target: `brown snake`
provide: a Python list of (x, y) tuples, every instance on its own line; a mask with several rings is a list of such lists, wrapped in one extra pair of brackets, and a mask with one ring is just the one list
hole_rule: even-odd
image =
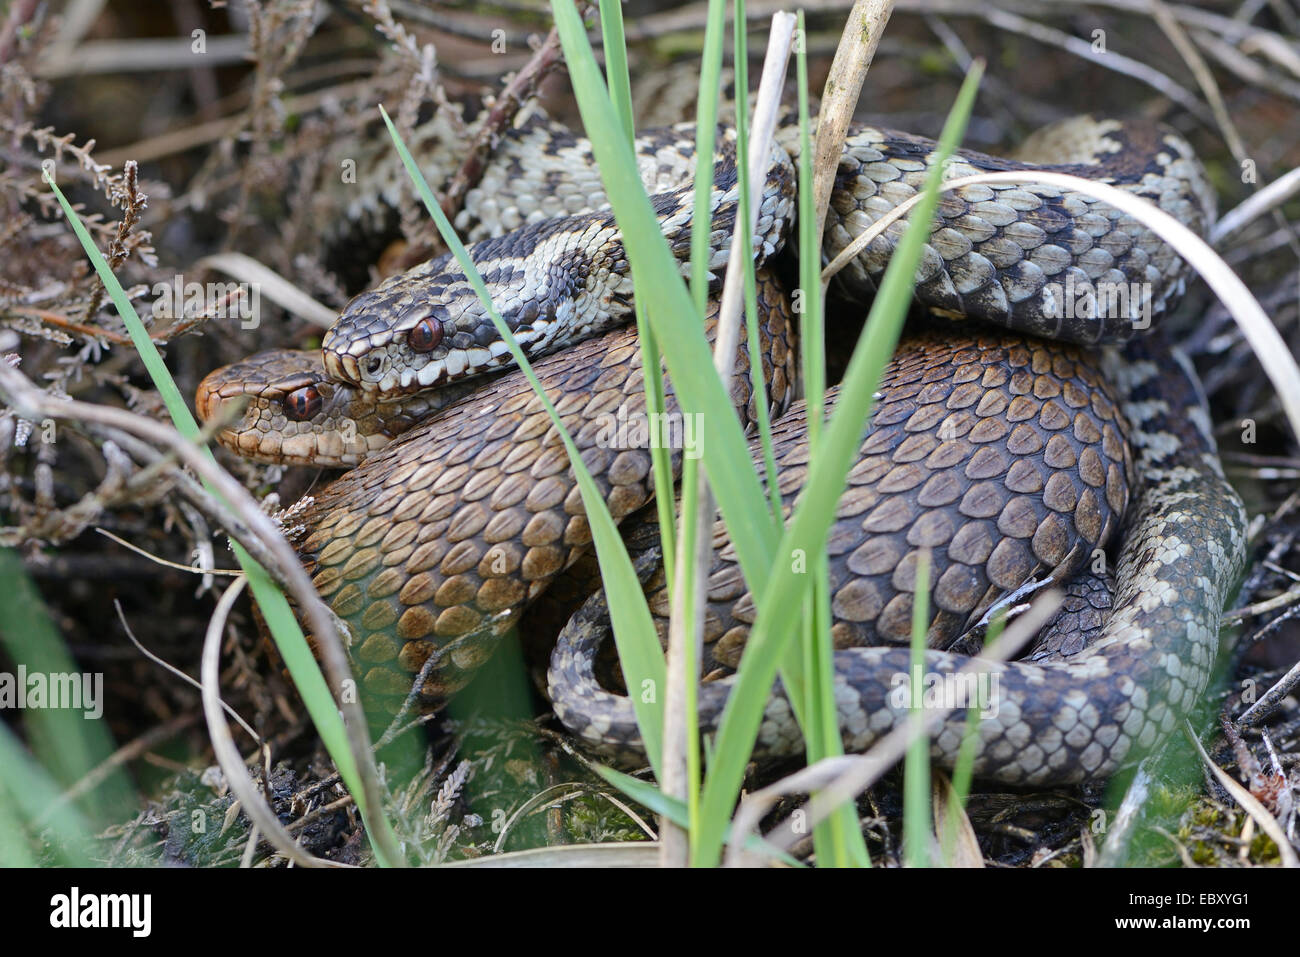
[[(846, 747), (859, 751), (906, 714), (890, 696), (893, 675), (907, 671), (907, 650), (884, 646), (904, 636), (918, 548), (933, 550), (929, 670), (942, 676), (960, 667), (969, 648), (955, 642), (997, 600), (1030, 580), (1068, 580), (1121, 529), (1113, 599), (1099, 599), (1086, 642), (1057, 630), (1032, 659), (1000, 665), (997, 707), (980, 726), (976, 772), (1012, 783), (1077, 781), (1109, 775), (1171, 729), (1205, 688), (1217, 648), (1218, 617), (1244, 557), (1244, 511), (1221, 472), (1193, 374), (1145, 342), (1100, 350), (1099, 363), (1078, 347), (1005, 333), (956, 328), (909, 338), (895, 355), (829, 537), (838, 699)], [(287, 462), (313, 442), (284, 435), (287, 421), (318, 422), (371, 393), (388, 408), (355, 434), (405, 433), (326, 488), (300, 515), (299, 550), (324, 598), (357, 634), (351, 650), (368, 710), (384, 713), (411, 691), (430, 707), (461, 687), (527, 605), (590, 546), (590, 535), (563, 448), (522, 375), (515, 371), (447, 405), (419, 425), (403, 403), (427, 401), (419, 390), (497, 367), (502, 353), (463, 277), (444, 256), (386, 282), (351, 302), (326, 339), (324, 367), (291, 367), (220, 441), (237, 451)], [(1158, 320), (1182, 290), (1184, 267), (1170, 249), (1133, 221), (1079, 194), (1032, 185), (969, 188), (946, 195), (918, 274), (917, 299), (947, 311), (1081, 343), (1128, 338), (1142, 314)], [(651, 495), (648, 451), (614, 446), (607, 431), (613, 413), (643, 410), (635, 334), (626, 327), (568, 346), (628, 320), (629, 290), (617, 230), (608, 211), (556, 217), (534, 202), (521, 228), (470, 247), (498, 305), (529, 353), (549, 356), (535, 365), (618, 520), (639, 508)], [(1065, 144), (1066, 169), (1144, 194), (1198, 229), (1211, 214), (1194, 158), (1179, 138), (1141, 126), (1089, 121), (1102, 161), (1089, 166), (1060, 129), (1043, 140)], [(832, 257), (878, 216), (917, 191), (933, 144), (905, 134), (866, 128), (851, 135), (841, 160), (823, 252)], [(560, 720), (597, 748), (635, 755), (639, 743), (629, 701), (598, 686), (591, 666), (601, 637), (599, 601), (594, 599), (565, 630), (552, 662), (551, 691)], [(706, 639), (714, 678), (736, 664), (754, 608), (719, 524)], [(539, 153), (537, 126), (523, 128), (501, 151), (507, 178), (523, 179), (527, 163), (543, 184), (590, 153), (582, 140), (559, 138)], [(794, 357), (785, 306), (776, 283), (765, 279), (768, 403), (779, 412), (790, 399)], [(798, 492), (808, 455), (799, 405), (776, 425), (780, 487), (788, 507)], [(788, 229), (789, 159), (770, 176), (756, 247), (774, 255)], [(1060, 308), (1060, 283), (1082, 290), (1137, 283), (1122, 312), (1080, 317)], [(877, 239), (839, 279), (852, 297), (871, 293), (902, 226)], [(801, 738), (781, 694), (776, 694), (759, 736), (761, 753), (797, 754)], [(198, 406), (207, 418), (224, 398), (265, 386), (246, 366), (212, 373), (200, 388)], [(644, 178), (659, 187), (669, 178), (671, 134), (658, 132), (640, 138)], [(655, 196), (670, 245), (679, 250), (690, 225), (680, 186)], [(713, 207), (715, 235), (727, 236), (734, 213), (734, 168), (723, 151)], [(724, 678), (702, 684), (702, 724), (715, 723), (729, 682)], [(952, 174), (1026, 165), (963, 152)], [(951, 762), (964, 713), (932, 741), (935, 758)], [(745, 375), (732, 390), (738, 411), (753, 403)], [(1071, 622), (1091, 617), (1075, 602)]]

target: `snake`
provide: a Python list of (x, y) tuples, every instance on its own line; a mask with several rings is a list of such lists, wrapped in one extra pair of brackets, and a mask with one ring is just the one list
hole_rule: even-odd
[[(828, 539), (837, 708), (846, 749), (860, 752), (908, 716), (895, 679), (910, 669), (906, 642), (921, 549), (931, 557), (926, 673), (953, 676), (976, 654), (971, 631), (998, 603), (1030, 583), (1069, 584), (1065, 609), (1029, 657), (995, 665), (997, 700), (977, 727), (975, 773), (1018, 786), (1107, 779), (1169, 733), (1206, 689), (1217, 652), (1219, 617), (1245, 562), (1245, 508), (1223, 475), (1196, 373), (1157, 327), (1185, 289), (1188, 267), (1155, 233), (1085, 194), (1033, 182), (1016, 185), (972, 185), (944, 193), (916, 275), (915, 299), (931, 312), (889, 361)], [(436, 709), (467, 682), (525, 610), (591, 549), (592, 535), (562, 441), (455, 261), (443, 255), (384, 281), (350, 301), (315, 352), (261, 356), (208, 375), (195, 400), (207, 420), (238, 396), (252, 401), (216, 438), (236, 453), (280, 464), (354, 465), (297, 511), (293, 539), (318, 591), (353, 634), (350, 649), (367, 710), (381, 716), (404, 704)], [(591, 143), (534, 117), (503, 138), (488, 185), (466, 203), (479, 217), (469, 252), (501, 315), (529, 357), (616, 521), (641, 514), (655, 493), (648, 448), (618, 431), (646, 414), (628, 257), (599, 183)], [(1098, 179), (1144, 197), (1202, 233), (1213, 218), (1213, 197), (1189, 144), (1168, 128), (1088, 116), (1039, 131), (1014, 160), (959, 150), (947, 175), (1042, 168)], [(788, 513), (801, 490), (811, 454), (795, 365), (794, 318), (777, 272), (793, 217), (795, 139), (784, 135), (774, 147), (753, 237), (760, 268), (761, 357), (742, 346), (730, 397), (747, 427), (763, 403), (773, 417), (778, 487)], [(547, 679), (556, 716), (585, 745), (619, 760), (645, 759), (630, 700), (597, 677), (597, 655), (608, 639), (608, 610), (596, 593), (561, 631)], [(922, 185), (936, 149), (932, 140), (879, 127), (855, 126), (844, 141), (822, 241), (827, 261)], [(720, 522), (708, 590), (700, 727), (716, 728), (756, 609)], [(687, 271), (693, 210), (693, 136), (673, 126), (637, 135), (637, 160), (667, 243)], [(720, 277), (736, 215), (735, 136), (720, 128), (709, 207), (711, 278)], [(835, 293), (850, 304), (871, 299), (905, 225), (891, 224), (835, 277)], [(802, 734), (778, 681), (758, 734), (757, 755), (778, 758), (802, 752)], [(957, 711), (930, 740), (933, 759), (954, 763), (967, 718)], [(661, 631), (669, 602), (652, 576), (646, 592)], [(1080, 583), (1100, 560), (1112, 581)], [(666, 413), (681, 415), (669, 380)]]

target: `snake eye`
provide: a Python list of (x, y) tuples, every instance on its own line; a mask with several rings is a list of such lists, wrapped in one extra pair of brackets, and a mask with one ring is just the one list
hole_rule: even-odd
[(292, 421), (299, 422), (311, 419), (320, 411), (322, 404), (322, 397), (315, 386), (307, 386), (290, 393), (283, 402), (286, 417)]
[(444, 328), (441, 321), (431, 317), (423, 319), (412, 328), (408, 335), (407, 341), (410, 348), (414, 351), (420, 353), (426, 353), (431, 351), (439, 345), (443, 338)]

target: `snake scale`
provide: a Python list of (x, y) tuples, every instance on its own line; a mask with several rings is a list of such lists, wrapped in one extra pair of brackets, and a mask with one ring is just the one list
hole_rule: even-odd
[[(945, 194), (917, 275), (916, 299), (960, 323), (926, 324), (905, 338), (889, 366), (828, 540), (840, 723), (847, 748), (861, 751), (906, 714), (890, 694), (893, 676), (907, 673), (906, 636), (919, 549), (932, 552), (928, 671), (950, 675), (968, 659), (968, 630), (995, 603), (1029, 581), (1073, 582), (1065, 610), (1028, 658), (998, 666), (997, 704), (979, 726), (976, 773), (1016, 785), (1104, 779), (1170, 730), (1206, 687), (1217, 649), (1219, 615), (1245, 559), (1245, 509), (1223, 477), (1195, 375), (1158, 336), (1133, 337), (1174, 305), (1186, 280), (1180, 258), (1136, 222), (1084, 195), (1030, 182), (1019, 186), (971, 186)], [(356, 634), (351, 650), (367, 710), (388, 714), (409, 695), (434, 708), (465, 683), (527, 606), (590, 549), (591, 535), (563, 447), (521, 372), (501, 370), (509, 358), (455, 262), (445, 255), (388, 280), (350, 302), (315, 354), (275, 353), (211, 373), (196, 400), (205, 419), (238, 394), (254, 399), (219, 441), (238, 453), (280, 463), (355, 465), (297, 514), (296, 545), (321, 594)], [(534, 118), (507, 135), (466, 211), (472, 256), (502, 314), (528, 353), (617, 520), (637, 512), (654, 494), (647, 449), (612, 438), (608, 427), (645, 411), (626, 257), (587, 142)], [(949, 174), (1043, 166), (1112, 183), (1153, 201), (1202, 232), (1214, 203), (1189, 146), (1173, 133), (1144, 124), (1085, 118), (1038, 133), (1015, 162), (963, 150)], [(858, 126), (844, 144), (823, 243), (828, 260), (887, 211), (919, 190), (934, 144), (911, 134)], [(599, 683), (594, 662), (608, 626), (598, 594), (565, 627), (551, 662), (550, 691), (558, 718), (591, 747), (634, 760), (640, 752), (630, 701)], [(748, 422), (761, 401), (774, 413), (780, 491), (788, 508), (798, 495), (810, 455), (795, 380), (792, 316), (777, 278), (761, 269), (765, 395), (756, 395), (745, 373), (733, 382), (734, 409)], [(755, 609), (719, 522), (710, 583), (701, 725), (715, 727)], [(691, 225), (690, 131), (674, 127), (638, 136), (640, 168), (670, 247), (685, 259)], [(761, 259), (775, 261), (790, 230), (793, 162), (777, 145), (754, 240)], [(720, 272), (735, 214), (735, 153), (724, 131), (714, 169), (712, 270)], [(893, 224), (836, 277), (837, 293), (849, 300), (869, 299), (904, 226)], [(779, 689), (760, 729), (760, 754), (798, 754), (802, 738)], [(1062, 289), (1093, 295), (1118, 285), (1136, 292), (1104, 309), (1063, 309)], [(965, 714), (959, 713), (931, 742), (936, 761), (953, 761)], [(1113, 592), (1078, 574), (1108, 547), (1115, 555)], [(667, 612), (661, 582), (647, 584), (653, 612)]]

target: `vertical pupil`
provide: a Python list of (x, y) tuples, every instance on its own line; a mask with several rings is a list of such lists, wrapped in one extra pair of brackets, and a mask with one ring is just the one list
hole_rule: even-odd
[(304, 421), (315, 415), (319, 410), (321, 403), (320, 395), (314, 387), (309, 386), (298, 390), (289, 395), (285, 404), (286, 416), (293, 421)]
[(409, 338), (409, 344), (412, 349), (418, 352), (428, 352), (437, 347), (443, 336), (443, 328), (441, 322), (432, 318), (424, 318), (413, 328)]

